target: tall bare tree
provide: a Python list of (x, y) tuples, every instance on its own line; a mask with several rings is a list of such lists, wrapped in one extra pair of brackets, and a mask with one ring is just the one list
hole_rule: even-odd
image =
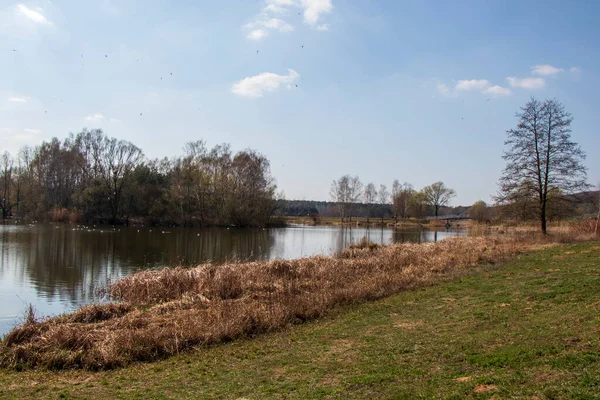
[(456, 196), (456, 192), (452, 188), (447, 188), (443, 182), (439, 181), (423, 188), (422, 191), (425, 197), (427, 203), (433, 207), (435, 212), (435, 216), (438, 217), (439, 209), (443, 206), (449, 204), (450, 200)]
[(349, 216), (350, 222), (352, 215), (354, 204), (358, 203), (362, 196), (362, 184), (357, 176), (352, 177), (349, 175), (344, 175), (336, 181), (335, 179), (331, 184), (330, 195), (332, 201), (336, 202), (338, 207), (341, 218), (343, 223), (345, 217)]
[(532, 97), (516, 115), (519, 120), (517, 128), (507, 131), (506, 149), (503, 158), (508, 162), (499, 181), (499, 192), (496, 199), (501, 203), (509, 203), (515, 199), (517, 195), (521, 195), (524, 188), (529, 189), (530, 195), (537, 197), (537, 211), (542, 233), (547, 234), (547, 217), (549, 194), (554, 190), (559, 190), (566, 195), (578, 190), (583, 190), (590, 186), (586, 182), (586, 169), (582, 162), (585, 158), (585, 154), (577, 144), (571, 140), (571, 131), (570, 126), (573, 119), (561, 103), (554, 99), (541, 102)]
[(383, 226), (383, 221), (385, 210), (384, 206), (388, 204), (389, 204), (390, 193), (387, 189), (386, 185), (381, 184), (377, 196), (378, 203), (382, 206), (380, 215), (382, 224)]
[(361, 202), (363, 195), (363, 185), (358, 176), (355, 176), (350, 179), (349, 184), (349, 198), (350, 202), (349, 213), (349, 221), (351, 222), (354, 209), (355, 205)]
[(367, 208), (367, 223), (369, 223), (369, 221), (371, 214), (373, 206), (376, 202), (377, 198), (377, 190), (375, 184), (371, 182), (372, 183), (369, 183), (365, 186), (363, 198)]
[(1, 181), (0, 179), (1, 190), (0, 207), (2, 214), (2, 218), (5, 219), (11, 214), (12, 204), (12, 198), (11, 191), (13, 183), (13, 160), (10, 154), (5, 151), (0, 158), (0, 173)]
[(351, 177), (349, 175), (345, 175), (336, 180), (333, 181), (330, 188), (330, 197), (332, 201), (336, 203), (341, 219), (342, 223), (343, 223), (349, 208), (350, 200), (349, 189)]

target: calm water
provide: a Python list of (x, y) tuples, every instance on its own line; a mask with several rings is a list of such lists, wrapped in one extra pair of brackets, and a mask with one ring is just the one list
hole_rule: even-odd
[(410, 230), (298, 226), (272, 229), (184, 228), (84, 227), (50, 224), (38, 224), (32, 225), (8, 223), (0, 225), (0, 335), (5, 333), (20, 320), (27, 305), (32, 303), (40, 315), (46, 316), (76, 309), (80, 305), (100, 300), (96, 294), (96, 289), (111, 281), (140, 270), (180, 264), (194, 265), (208, 261), (221, 263), (230, 260), (249, 260), (288, 259), (319, 254), (332, 254), (367, 236), (372, 242), (388, 244), (395, 242), (424, 242), (440, 240), (446, 237), (464, 235), (464, 231), (453, 230), (436, 232), (416, 229)]

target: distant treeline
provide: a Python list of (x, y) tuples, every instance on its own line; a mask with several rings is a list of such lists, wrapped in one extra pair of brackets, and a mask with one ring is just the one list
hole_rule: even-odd
[[(304, 216), (317, 215), (323, 217), (340, 217), (339, 204), (335, 202), (298, 200), (278, 200), (278, 213), (287, 216)], [(393, 204), (373, 204), (357, 203), (353, 209), (353, 217), (372, 218), (394, 218), (395, 214)], [(467, 213), (470, 207), (466, 206), (457, 206), (455, 207), (448, 206), (439, 208), (439, 216), (461, 214)], [(422, 218), (435, 215), (433, 207), (424, 206), (422, 213), (417, 216)]]
[[(537, 198), (523, 198), (510, 204), (500, 206), (488, 205), (480, 200), (471, 206), (444, 206), (439, 209), (439, 217), (461, 215), (466, 215), (475, 220), (487, 220), (510, 219), (527, 221), (536, 220), (537, 216)], [(549, 220), (583, 217), (594, 217), (598, 211), (600, 193), (596, 191), (578, 193), (570, 196), (557, 196), (551, 199), (549, 210)], [(277, 200), (277, 215), (296, 216), (340, 217), (339, 204), (334, 202), (299, 200)], [(395, 218), (402, 219), (397, 200), (395, 204), (371, 204), (357, 203), (353, 209), (353, 217), (372, 218)], [(435, 212), (433, 207), (429, 205), (412, 210), (409, 206), (406, 218), (425, 218), (434, 216)]]
[(269, 160), (252, 149), (233, 153), (228, 144), (222, 144), (208, 150), (202, 140), (185, 144), (183, 155), (169, 159), (147, 159), (140, 148), (129, 142), (108, 137), (100, 130), (84, 130), (77, 134), (72, 134), (62, 141), (55, 138), (36, 147), (23, 147), (15, 157), (5, 152), (0, 159), (0, 206), (3, 218), (11, 217), (50, 218), (56, 221), (125, 223), (135, 221), (152, 224), (256, 226), (268, 224), (276, 209), (276, 186), (270, 172)]

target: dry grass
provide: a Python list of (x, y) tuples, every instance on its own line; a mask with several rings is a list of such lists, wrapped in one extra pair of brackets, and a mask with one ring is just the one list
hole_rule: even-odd
[(49, 211), (49, 217), (52, 222), (67, 222), (74, 223), (81, 222), (82, 218), (81, 214), (74, 210), (69, 210), (65, 208), (54, 208)]
[(453, 238), (434, 244), (399, 244), (378, 248), (367, 245), (348, 250), (336, 257), (315, 257), (284, 261), (257, 262), (219, 266), (203, 265), (193, 268), (179, 268), (140, 272), (116, 282), (109, 288), (110, 294), (122, 303), (88, 306), (72, 314), (40, 321), (30, 318), (7, 335), (0, 344), (0, 366), (20, 369), (25, 367), (106, 369), (122, 366), (135, 361), (150, 361), (169, 356), (196, 346), (218, 343), (277, 329), (287, 325), (317, 318), (340, 304), (377, 299), (404, 290), (426, 285), (453, 276), (479, 264), (502, 261), (522, 251), (546, 244), (556, 239), (528, 233), (481, 237)]
[(597, 236), (600, 236), (600, 230), (596, 230), (596, 226), (597, 222), (596, 219), (587, 219), (589, 220), (584, 220), (573, 222), (570, 227), (570, 229), (573, 233), (583, 235), (593, 235), (595, 232)]

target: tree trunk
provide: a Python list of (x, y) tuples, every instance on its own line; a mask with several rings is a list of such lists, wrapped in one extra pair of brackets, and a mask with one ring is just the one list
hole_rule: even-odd
[(546, 203), (547, 202), (543, 201), (541, 207), (541, 229), (543, 234), (546, 235), (547, 233), (546, 211)]

